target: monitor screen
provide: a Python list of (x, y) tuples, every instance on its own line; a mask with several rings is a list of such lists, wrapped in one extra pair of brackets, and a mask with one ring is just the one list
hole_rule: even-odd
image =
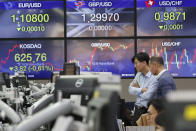
[(80, 68), (74, 63), (65, 63), (64, 66), (63, 71), (60, 72), (60, 75), (80, 75)]
[(113, 39), (99, 40), (101, 39), (97, 40), (68, 40), (67, 43), (67, 62), (70, 63), (76, 62), (75, 63), (80, 66), (80, 71), (97, 72), (112, 72), (113, 74), (117, 74), (124, 78), (133, 77), (134, 75), (134, 66), (131, 60), (134, 54), (134, 41), (129, 39), (117, 39), (111, 40)]
[(51, 37), (64, 37), (64, 1), (62, 0), (51, 1), (47, 0), (10, 0), (12, 1), (1, 0), (0, 5), (0, 38), (30, 38)]
[(63, 97), (64, 98), (70, 98), (71, 95), (80, 95), (82, 96), (81, 100), (81, 104), (85, 106), (92, 97), (93, 95), (93, 93), (95, 89), (98, 85), (98, 76), (94, 75), (65, 75), (67, 76), (63, 76), (57, 77), (55, 85), (55, 90), (54, 92), (56, 96), (59, 90), (62, 91)]
[(196, 77), (196, 60), (195, 62), (196, 56), (196, 47), (195, 43), (196, 39), (181, 39), (178, 38), (174, 39), (139, 39), (137, 45), (137, 51), (139, 52), (143, 51), (148, 53), (151, 56), (162, 56), (164, 60), (165, 68), (175, 77)]
[(137, 35), (140, 36), (186, 36), (195, 35), (196, 33), (196, 23), (195, 25), (196, 20), (195, 16), (196, 8), (196, 1), (194, 0), (166, 0), (168, 1), (162, 0), (137, 0)]
[(93, 0), (84, 0), (80, 1), (74, 0), (66, 0), (66, 4), (67, 10), (66, 9), (67, 19), (67, 37), (118, 37), (133, 36), (134, 30), (134, 0), (100, 0), (95, 1)]
[(64, 58), (64, 41), (62, 40), (9, 40), (11, 41), (5, 40), (1, 40), (0, 43), (0, 72), (8, 72), (12, 75), (14, 75), (14, 72), (24, 72), (26, 73), (28, 78), (31, 79), (47, 79), (51, 78), (52, 71), (59, 71), (63, 70)]
[(159, 117), (163, 120), (161, 122), (163, 123), (165, 130), (166, 131), (195, 131), (196, 127), (196, 119), (195, 115), (196, 105), (195, 98), (196, 100), (195, 93), (196, 93), (195, 90), (179, 90), (172, 93), (167, 96), (167, 100), (162, 104), (164, 104), (165, 112), (164, 111), (161, 117)]
[(0, 72), (0, 85), (5, 85), (6, 83), (4, 77), (4, 73), (2, 72)]

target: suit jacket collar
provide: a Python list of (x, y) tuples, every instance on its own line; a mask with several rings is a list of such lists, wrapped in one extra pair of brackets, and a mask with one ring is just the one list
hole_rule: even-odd
[(164, 72), (168, 70), (165, 69), (161, 71), (156, 77), (158, 80)]

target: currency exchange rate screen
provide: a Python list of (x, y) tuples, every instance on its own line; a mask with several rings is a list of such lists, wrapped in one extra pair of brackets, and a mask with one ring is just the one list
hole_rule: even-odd
[(96, 40), (68, 40), (67, 43), (67, 62), (71, 63), (73, 62), (77, 63), (80, 67), (81, 71), (94, 72), (112, 72), (113, 74), (117, 74), (121, 76), (123, 78), (129, 78), (134, 76), (134, 66), (131, 60), (134, 54), (134, 44), (133, 40), (129, 39), (116, 39), (114, 40), (110, 39), (102, 40), (98, 39)]
[(122, 37), (133, 36), (134, 30), (134, 0), (85, 0), (81, 1), (71, 0), (66, 0), (66, 4), (67, 8), (66, 12), (67, 18), (67, 37)]
[(182, 39), (177, 38), (173, 39), (139, 39), (137, 45), (138, 48), (137, 49), (138, 52), (146, 52), (151, 56), (162, 56), (164, 60), (165, 68), (175, 77), (196, 77), (196, 46), (195, 42), (196, 40), (195, 38), (189, 39), (184, 38)]
[(1, 1), (0, 2), (0, 38), (38, 38), (43, 37), (41, 38), (48, 37), (64, 37), (64, 1), (36, 0), (12, 0), (6, 1), (8, 0), (3, 0)]
[(196, 35), (196, 19), (195, 15), (196, 9), (196, 0), (137, 0), (137, 35), (140, 36), (191, 36)]

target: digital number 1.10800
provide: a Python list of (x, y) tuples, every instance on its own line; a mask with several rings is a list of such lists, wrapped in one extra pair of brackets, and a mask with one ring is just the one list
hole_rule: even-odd
[(14, 15), (11, 16), (13, 24), (14, 23), (16, 22), (20, 22), (25, 23), (23, 22), (30, 23), (30, 22), (34, 23), (38, 22), (39, 23), (44, 23), (42, 22), (47, 23), (48, 23), (50, 19), (49, 14), (24, 14), (26, 15), (23, 14), (18, 17), (14, 14)]

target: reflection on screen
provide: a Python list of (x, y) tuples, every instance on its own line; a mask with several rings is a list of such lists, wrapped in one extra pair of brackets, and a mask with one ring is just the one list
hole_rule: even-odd
[(64, 1), (55, 1), (41, 0), (43, 1), (35, 0), (18, 0), (16, 1), (4, 1), (0, 2), (0, 33), (0, 38), (31, 38), (50, 37), (64, 37)]
[(133, 40), (125, 39), (116, 39), (114, 40), (108, 39), (106, 40), (68, 40), (67, 43), (67, 62), (71, 63), (75, 62), (76, 63), (80, 66), (81, 71), (100, 72), (112, 72), (113, 74), (117, 74), (124, 78), (129, 77), (133, 77), (134, 75), (134, 66), (131, 60), (134, 54), (134, 45)]
[(59, 71), (63, 70), (64, 58), (64, 41), (62, 40), (28, 40), (24, 41), (14, 40), (12, 41), (0, 41), (0, 72), (8, 72), (12, 75), (16, 72), (25, 72), (30, 79), (47, 79), (51, 77), (51, 72), (55, 71)]
[(196, 56), (196, 47), (195, 43), (196, 39), (139, 39), (138, 42), (138, 46), (137, 44), (138, 50), (136, 51), (140, 52), (143, 51), (148, 53), (151, 56), (162, 56), (164, 59), (165, 68), (175, 77), (195, 77), (196, 75), (196, 60), (195, 62)]
[(195, 35), (196, 33), (196, 23), (195, 25), (196, 19), (195, 15), (196, 9), (196, 1), (194, 0), (167, 0), (169, 1), (161, 0), (137, 0), (137, 35), (140, 36), (170, 36)]
[(134, 20), (133, 21), (134, 11), (134, 0), (104, 0), (100, 1), (88, 0), (81, 1), (71, 0), (67, 0), (67, 12), (66, 10), (67, 16), (67, 37), (105, 37), (110, 36), (112, 37), (117, 36), (121, 37), (122, 36), (133, 36), (134, 28), (134, 24), (133, 26)]

